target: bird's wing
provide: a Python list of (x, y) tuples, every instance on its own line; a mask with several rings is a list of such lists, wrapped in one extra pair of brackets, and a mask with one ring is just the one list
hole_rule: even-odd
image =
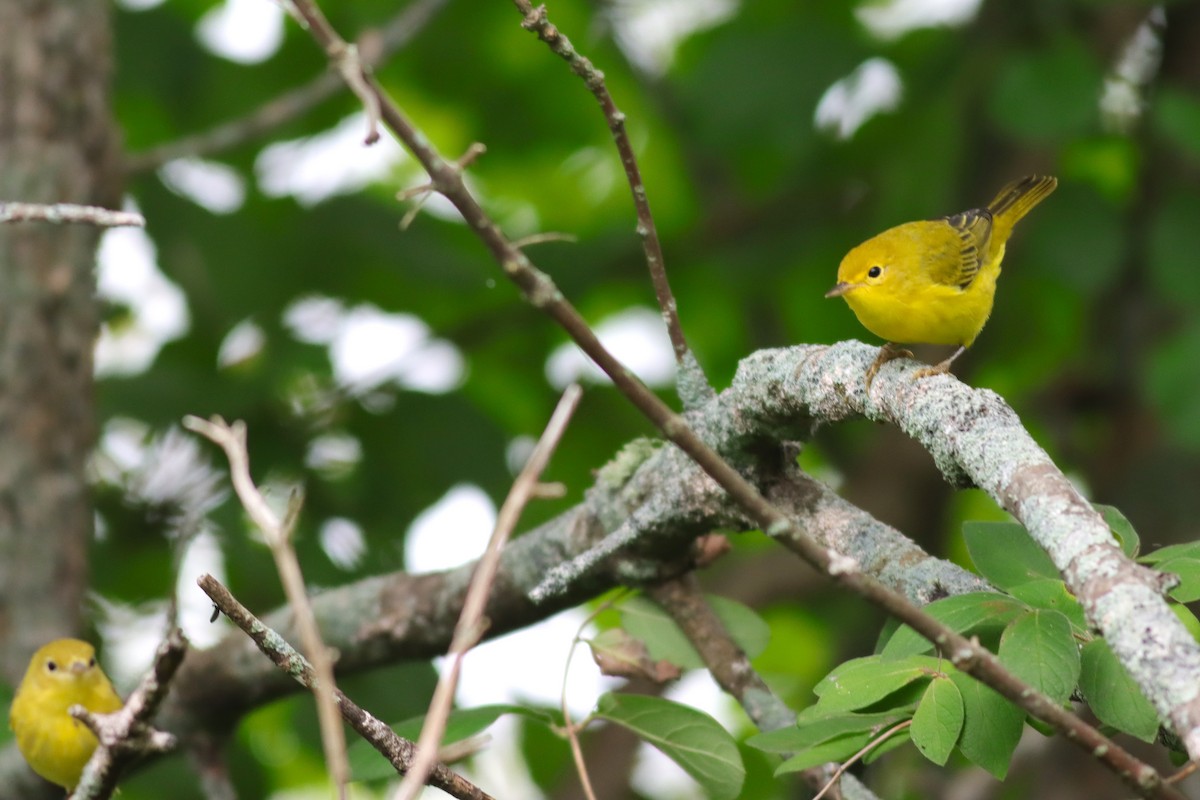
[(957, 253), (952, 252), (946, 253), (938, 261), (938, 274), (932, 277), (946, 285), (966, 289), (974, 279), (983, 264), (993, 226), (993, 216), (989, 210), (980, 207), (945, 217), (939, 221), (948, 225), (956, 238)]

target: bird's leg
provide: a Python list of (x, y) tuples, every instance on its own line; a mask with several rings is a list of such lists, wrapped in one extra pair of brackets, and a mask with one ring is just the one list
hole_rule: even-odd
[(881, 367), (888, 362), (897, 358), (906, 357), (911, 358), (913, 353), (890, 342), (884, 345), (880, 350), (875, 360), (866, 372), (865, 379), (865, 387), (868, 392), (876, 375)]
[(944, 360), (934, 365), (917, 370), (914, 374), (914, 379), (940, 374), (948, 373), (951, 365), (954, 360), (966, 351), (966, 346), (962, 345), (950, 356)]

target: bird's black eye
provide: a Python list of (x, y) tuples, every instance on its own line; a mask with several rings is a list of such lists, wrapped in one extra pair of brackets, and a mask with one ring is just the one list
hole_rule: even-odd
[(89, 668), (94, 667), (95, 667), (96, 663), (96, 661), (95, 657), (91, 657), (93, 658), (90, 658), (88, 664)]
[(48, 671), (52, 672), (56, 671), (58, 667), (57, 663), (53, 660), (47, 660), (46, 667)]
[(882, 268), (879, 266), (872, 266), (868, 271), (868, 277), (872, 278), (876, 278), (880, 276), (882, 272)]

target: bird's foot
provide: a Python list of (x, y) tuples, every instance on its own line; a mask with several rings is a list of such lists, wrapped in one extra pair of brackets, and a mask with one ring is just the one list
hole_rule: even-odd
[(876, 358), (865, 374), (865, 388), (869, 392), (872, 383), (880, 368), (885, 364), (894, 359), (905, 357), (909, 358), (913, 357), (912, 352), (889, 342), (882, 346)]
[(922, 368), (913, 373), (914, 380), (935, 375), (949, 373), (952, 362), (966, 350), (966, 346), (960, 346), (951, 356), (934, 365)]

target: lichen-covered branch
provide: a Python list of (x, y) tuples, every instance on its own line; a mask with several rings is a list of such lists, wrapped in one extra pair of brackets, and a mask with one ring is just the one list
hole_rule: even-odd
[(995, 392), (970, 388), (948, 375), (913, 381), (913, 361), (894, 361), (880, 370), (869, 394), (863, 388), (863, 374), (877, 350), (857, 342), (762, 351), (743, 361), (731, 389), (720, 397), (730, 413), (714, 416), (734, 426), (724, 435), (737, 436), (739, 431), (791, 430), (797, 416), (832, 422), (858, 417), (894, 424), (923, 445), (951, 484), (979, 486), (1022, 523), (1047, 552), (1086, 611), (1088, 622), (1099, 630), (1139, 686), (1178, 733), (1192, 759), (1200, 753), (1200, 646), (1164, 602), (1165, 576), (1129, 560), (1118, 547), (1106, 523), (1025, 430), (1015, 412)]

